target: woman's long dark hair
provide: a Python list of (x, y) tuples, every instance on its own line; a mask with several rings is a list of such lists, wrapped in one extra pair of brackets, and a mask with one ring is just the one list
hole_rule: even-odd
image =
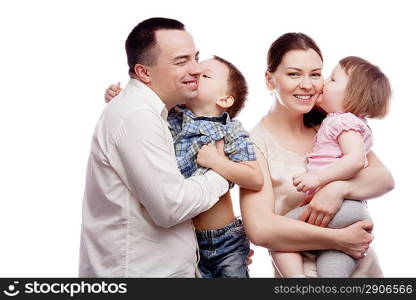
[[(320, 49), (317, 45), (314, 40), (305, 34), (301, 33), (286, 33), (274, 41), (270, 47), (268, 52), (267, 59), (267, 71), (271, 73), (275, 72), (281, 61), (284, 55), (288, 52), (292, 50), (304, 50), (313, 49), (320, 57), (323, 62), (323, 57)], [(315, 106), (312, 110), (304, 115), (304, 124), (308, 127), (312, 127), (320, 124), (327, 114), (321, 109), (319, 107)]]

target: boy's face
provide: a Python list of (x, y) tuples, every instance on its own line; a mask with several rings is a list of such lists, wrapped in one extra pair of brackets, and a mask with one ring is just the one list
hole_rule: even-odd
[(323, 95), (322, 100), (317, 104), (328, 113), (337, 112), (343, 112), (343, 105), (345, 94), (346, 87), (348, 83), (348, 75), (344, 71), (340, 65), (338, 64), (334, 69), (330, 77), (326, 79), (325, 84), (323, 90)]
[(198, 95), (196, 99), (192, 100), (187, 103), (187, 107), (195, 114), (199, 116), (214, 116), (220, 114), (219, 109), (216, 104), (217, 100), (227, 95), (229, 71), (226, 65), (214, 59), (209, 59), (200, 63), (202, 70), (202, 74), (199, 83)]

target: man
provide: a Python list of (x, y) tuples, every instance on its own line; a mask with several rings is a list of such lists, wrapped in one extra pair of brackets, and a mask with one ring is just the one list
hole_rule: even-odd
[(228, 181), (211, 170), (202, 176), (195, 176), (184, 180), (177, 167), (172, 138), (167, 125), (167, 111), (175, 105), (189, 102), (197, 97), (199, 77), (201, 72), (198, 62), (198, 54), (191, 36), (185, 29), (183, 24), (175, 20), (162, 18), (152, 18), (142, 22), (135, 27), (126, 40), (126, 49), (131, 79), (126, 87), (105, 109), (97, 124), (93, 138), (87, 172), (83, 209), (79, 275), (84, 277), (195, 277), (197, 270), (197, 246), (191, 218), (208, 209), (228, 190)]

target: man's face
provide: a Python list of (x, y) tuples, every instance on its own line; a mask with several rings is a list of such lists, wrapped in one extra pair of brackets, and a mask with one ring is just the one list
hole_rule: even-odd
[(150, 78), (149, 86), (153, 89), (164, 102), (168, 109), (178, 104), (185, 104), (189, 101), (195, 99), (198, 95), (198, 91), (199, 77), (201, 73), (201, 68), (198, 63), (198, 59), (199, 53), (196, 49), (192, 36), (187, 31), (177, 30), (159, 30), (155, 32), (157, 44), (156, 54), (157, 56), (155, 65), (148, 67)]

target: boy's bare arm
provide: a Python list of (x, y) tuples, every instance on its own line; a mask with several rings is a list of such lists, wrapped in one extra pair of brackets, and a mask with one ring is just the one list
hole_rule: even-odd
[(213, 170), (230, 181), (246, 189), (254, 191), (259, 191), (263, 185), (263, 175), (257, 162), (253, 161), (235, 162), (228, 159), (228, 157), (219, 153), (214, 145), (206, 145), (201, 148), (196, 159), (198, 164)]
[(214, 165), (212, 169), (230, 181), (240, 186), (240, 187), (254, 191), (260, 191), (263, 185), (263, 176), (258, 164), (256, 161), (235, 162), (225, 158), (218, 161), (218, 163)]

